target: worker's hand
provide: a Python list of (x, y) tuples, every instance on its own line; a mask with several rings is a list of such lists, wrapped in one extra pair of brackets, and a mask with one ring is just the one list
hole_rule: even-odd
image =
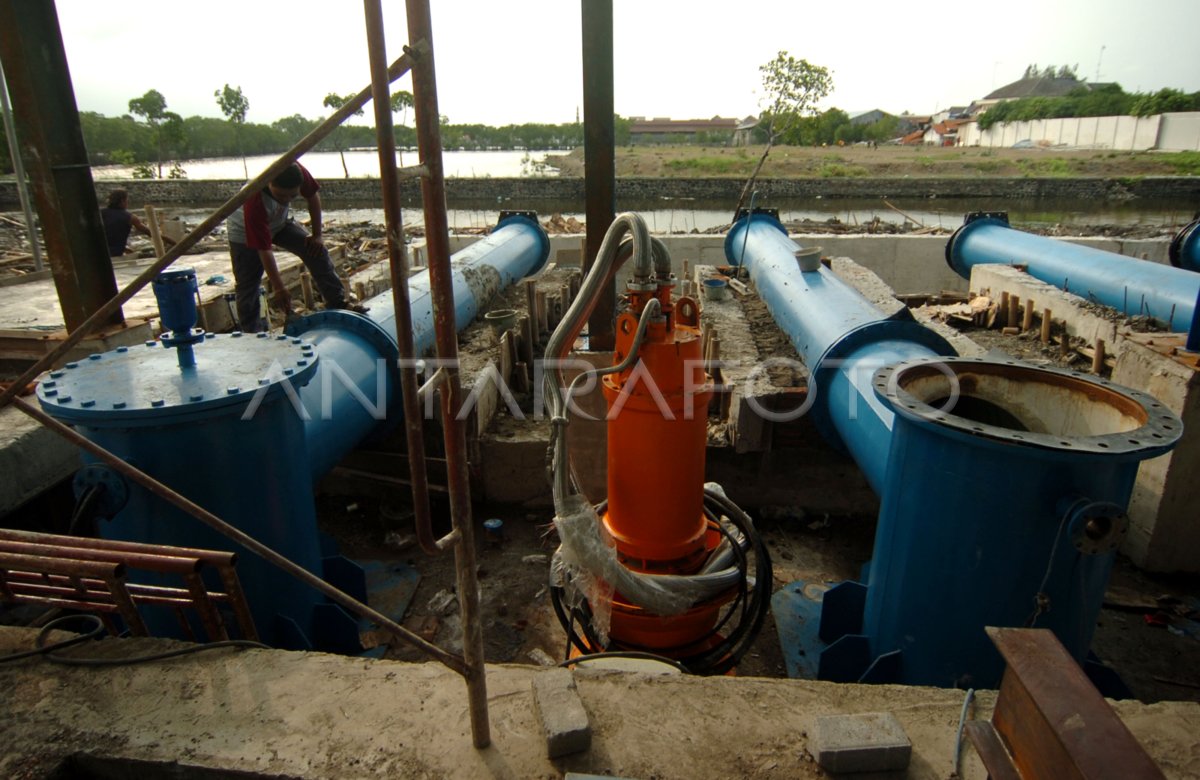
[(290, 318), (292, 314), (291, 297), (286, 289), (281, 289), (276, 292), (274, 298), (276, 305), (281, 311), (285, 318)]
[(325, 249), (324, 243), (321, 236), (314, 236), (310, 235), (305, 238), (306, 250), (309, 258), (318, 258)]

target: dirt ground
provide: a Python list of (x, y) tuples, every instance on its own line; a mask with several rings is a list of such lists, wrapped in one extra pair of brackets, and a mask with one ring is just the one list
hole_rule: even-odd
[[(1195, 175), (1197, 162), (1192, 156), (1152, 152), (1119, 152), (1103, 150), (1005, 149), (884, 145), (874, 148), (856, 146), (834, 147), (774, 146), (759, 175), (763, 178), (1009, 177), (1040, 176), (1091, 178), (1102, 177)], [(642, 177), (681, 176), (746, 178), (751, 174), (763, 152), (764, 146), (741, 147), (666, 145), (624, 146), (616, 150), (617, 175)], [(565, 176), (583, 176), (582, 149), (563, 155), (547, 155), (547, 162)]]

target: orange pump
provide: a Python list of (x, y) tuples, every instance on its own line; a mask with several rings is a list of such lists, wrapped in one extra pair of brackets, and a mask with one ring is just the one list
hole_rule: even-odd
[[(695, 301), (687, 297), (672, 301), (673, 283), (666, 281), (630, 290), (630, 308), (618, 317), (615, 364), (620, 364), (633, 348), (638, 320), (650, 298), (658, 298), (662, 314), (650, 322), (632, 367), (603, 379), (603, 389), (608, 405), (608, 505), (602, 521), (615, 541), (619, 559), (628, 569), (655, 574), (695, 574), (721, 540), (720, 532), (711, 526), (704, 512), (704, 481), (708, 407), (713, 395), (713, 380), (705, 373), (699, 327), (699, 311)], [(712, 634), (721, 608), (733, 595), (697, 604), (682, 615), (667, 617), (649, 614), (616, 593), (613, 602), (610, 637), (621, 644), (657, 650), (694, 646)]]

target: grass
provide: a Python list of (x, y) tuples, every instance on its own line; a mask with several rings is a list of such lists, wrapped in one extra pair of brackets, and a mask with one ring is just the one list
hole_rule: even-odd
[(739, 157), (711, 156), (701, 156), (666, 160), (664, 168), (674, 172), (685, 172), (712, 175), (733, 173), (742, 170), (746, 163), (745, 158)]
[(1190, 151), (1183, 152), (1169, 153), (1163, 155), (1165, 162), (1172, 167), (1177, 175), (1187, 175), (1191, 176), (1200, 175), (1200, 152)]
[(969, 167), (983, 173), (995, 173), (1004, 169), (1007, 164), (1000, 160), (990, 160), (967, 161), (962, 164), (966, 167)]
[(868, 173), (867, 169), (861, 166), (849, 165), (845, 165), (838, 163), (824, 163), (817, 169), (817, 176), (821, 178), (853, 178), (866, 176)]
[(1076, 175), (1069, 161), (1061, 158), (1046, 158), (1044, 159), (1021, 159), (1017, 161), (1018, 167), (1028, 176), (1065, 177)]

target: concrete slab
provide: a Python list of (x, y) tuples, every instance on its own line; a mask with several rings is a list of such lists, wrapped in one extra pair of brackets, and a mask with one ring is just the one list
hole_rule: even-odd
[(12, 406), (0, 410), (0, 472), (4, 477), (0, 482), (0, 516), (4, 515), (68, 477), (81, 466), (80, 451), (61, 436), (47, 428)]
[[(809, 681), (576, 671), (575, 681), (593, 729), (591, 750), (551, 762), (528, 694), (537, 666), (488, 665), (487, 678), (492, 744), (482, 751), (472, 748), (465, 687), (460, 676), (441, 666), (269, 650), (218, 650), (160, 662), (102, 669), (56, 666), (35, 660), (0, 665), (5, 717), (0, 720), (0, 775), (31, 780), (49, 777), (69, 754), (189, 765), (306, 778), (443, 777), (447, 778), (556, 777), (565, 772), (664, 778), (817, 778), (825, 776), (810, 755), (818, 716), (892, 711), (913, 744), (908, 778), (941, 780), (950, 774), (962, 691), (929, 688), (844, 685)], [(1118, 714), (1168, 777), (1195, 777), (1200, 755), (1200, 704), (1165, 702), (1149, 706), (1127, 701), (1113, 703)], [(35, 630), (0, 628), (0, 653), (32, 646)], [(123, 653), (153, 653), (176, 643), (120, 639)], [(965, 749), (961, 780), (983, 780), (987, 773), (973, 752)], [(975, 718), (990, 718), (995, 692), (978, 693)], [(87, 653), (105, 652), (93, 643)]]

